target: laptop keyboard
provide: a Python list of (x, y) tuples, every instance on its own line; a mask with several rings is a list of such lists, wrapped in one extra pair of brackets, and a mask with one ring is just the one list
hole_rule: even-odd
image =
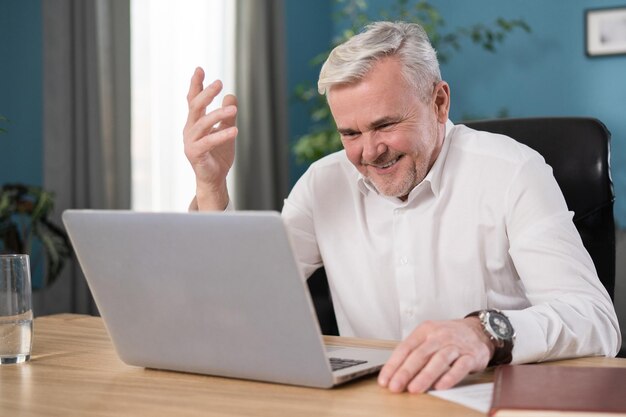
[(330, 362), (332, 371), (335, 371), (362, 364), (368, 362), (363, 360), (358, 360), (344, 359), (333, 357), (329, 358)]

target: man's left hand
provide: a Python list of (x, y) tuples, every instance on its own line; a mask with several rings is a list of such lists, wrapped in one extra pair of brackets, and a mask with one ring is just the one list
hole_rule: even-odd
[(438, 389), (446, 389), (454, 386), (470, 373), (485, 369), (494, 352), (494, 345), (484, 332), (477, 316), (463, 319), (444, 321), (428, 321), (421, 324), (403, 341), (397, 346), (392, 355), (380, 372), (378, 379), (379, 385), (386, 387), (393, 392), (400, 392), (407, 390), (412, 393), (423, 393), (431, 387)]

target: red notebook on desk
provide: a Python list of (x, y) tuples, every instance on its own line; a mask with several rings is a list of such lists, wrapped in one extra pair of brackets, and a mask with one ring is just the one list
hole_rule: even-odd
[(498, 367), (495, 371), (493, 398), (489, 416), (505, 417), (522, 416), (557, 416), (561, 415), (594, 416), (626, 416), (626, 368), (592, 367), (572, 367), (552, 365), (515, 365)]

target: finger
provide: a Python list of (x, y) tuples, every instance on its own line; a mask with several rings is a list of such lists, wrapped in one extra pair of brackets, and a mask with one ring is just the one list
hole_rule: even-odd
[(452, 387), (459, 383), (464, 378), (475, 368), (475, 361), (473, 357), (468, 355), (464, 355), (457, 359), (449, 371), (447, 372), (435, 383), (434, 388), (438, 390), (447, 389)]
[(199, 140), (193, 145), (192, 144), (192, 149), (199, 149), (204, 152), (209, 151), (215, 148), (225, 144), (235, 139), (237, 135), (238, 131), (237, 127), (230, 127), (230, 128), (212, 133), (203, 137)]
[(403, 392), (415, 376), (428, 362), (432, 354), (425, 355), (422, 353), (416, 350), (413, 354), (408, 356), (405, 362), (398, 368), (391, 378), (388, 384), (388, 389), (393, 392)]
[[(231, 94), (228, 94), (223, 98), (222, 105), (225, 108), (229, 106), (237, 106), (238, 102), (237, 97)], [(220, 129), (229, 127), (234, 126), (236, 122), (236, 118), (237, 114), (235, 112), (232, 116), (221, 121), (219, 127)]]
[(401, 392), (405, 390), (409, 384), (431, 359), (431, 357), (442, 347), (437, 339), (426, 339), (423, 343), (411, 352), (411, 353), (391, 377), (389, 382), (388, 387), (392, 392)]
[(390, 381), (400, 367), (412, 352), (414, 348), (408, 341), (408, 339), (398, 345), (379, 373), (378, 380), (379, 385), (383, 387), (387, 387)]
[(203, 87), (203, 82), (205, 75), (203, 70), (201, 67), (197, 67), (194, 71), (190, 83), (187, 99), (188, 102), (194, 98), (202, 91)]
[[(186, 146), (184, 150), (187, 158), (193, 165), (198, 164), (204, 164), (204, 161), (215, 161), (223, 159), (231, 167), (232, 163), (228, 154), (234, 150), (234, 141), (238, 133), (236, 127), (232, 127), (222, 131), (216, 132), (206, 136), (190, 145)], [(225, 147), (226, 152), (222, 152), (217, 148)]]
[(236, 106), (230, 106), (217, 109), (202, 117), (189, 129), (184, 136), (184, 142), (193, 142), (200, 139), (213, 131), (222, 130), (224, 129), (213, 129), (215, 125), (219, 123), (222, 124), (224, 120), (235, 117), (237, 110)]
[(191, 126), (202, 116), (206, 113), (206, 109), (221, 91), (223, 86), (221, 80), (215, 80), (195, 96), (188, 100), (189, 109), (187, 122), (186, 126)]
[(421, 325), (407, 338), (398, 345), (379, 373), (378, 382), (380, 386), (387, 387), (391, 379), (398, 369), (405, 361), (410, 354), (420, 345), (423, 343), (430, 329), (430, 323), (426, 322)]
[(417, 372), (414, 375), (407, 388), (410, 393), (421, 393), (427, 390), (443, 375), (450, 370), (453, 363), (459, 358), (460, 354), (457, 348), (453, 346), (449, 346), (440, 350), (430, 357), (429, 361)]

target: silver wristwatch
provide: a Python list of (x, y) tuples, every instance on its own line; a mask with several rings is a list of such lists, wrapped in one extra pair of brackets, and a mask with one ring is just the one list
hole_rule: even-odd
[(515, 331), (507, 316), (498, 310), (493, 309), (489, 310), (481, 310), (470, 313), (465, 317), (478, 317), (485, 333), (494, 344), (495, 348), (494, 355), (487, 366), (492, 366), (511, 363), (512, 357), (512, 353), (515, 337)]

